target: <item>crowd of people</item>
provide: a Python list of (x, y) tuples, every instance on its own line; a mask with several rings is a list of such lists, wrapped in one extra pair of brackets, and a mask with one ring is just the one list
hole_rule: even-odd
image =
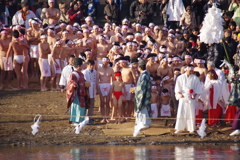
[[(205, 44), (201, 42), (199, 36), (202, 22), (207, 9), (215, 5), (221, 8), (221, 4), (212, 0), (208, 2), (197, 0), (189, 4), (180, 0), (167, 0), (151, 3), (145, 0), (139, 0), (132, 2), (129, 13), (134, 22), (130, 22), (126, 17), (120, 21), (120, 5), (111, 0), (109, 0), (104, 9), (105, 18), (107, 22), (102, 27), (94, 23), (97, 1), (72, 1), (69, 6), (63, 2), (59, 3), (59, 9), (55, 7), (55, 0), (48, 0), (48, 3), (42, 1), (40, 9), (36, 10), (36, 15), (29, 7), (29, 2), (21, 1), (21, 9), (12, 16), (12, 25), (10, 26), (2, 21), (0, 45), (0, 56), (1, 72), (0, 89), (4, 89), (4, 80), (7, 80), (8, 87), (16, 90), (27, 89), (29, 77), (40, 77), (41, 91), (56, 90), (66, 91), (68, 106), (71, 115), (70, 122), (75, 125), (84, 120), (85, 115), (90, 116), (90, 122), (94, 122), (93, 115), (93, 109), (96, 95), (100, 95), (100, 103), (99, 110), (102, 115), (102, 122), (109, 122), (109, 115), (118, 124), (128, 122), (131, 117), (137, 116), (137, 123), (141, 123), (143, 128), (151, 124), (149, 117), (177, 117), (175, 129), (177, 134), (186, 128), (190, 132), (194, 132), (196, 125), (200, 126), (203, 111), (208, 110), (208, 125), (212, 127), (220, 127), (220, 119), (225, 111), (225, 121), (228, 125), (232, 125), (234, 117), (240, 114), (239, 106), (227, 104), (229, 97), (234, 85), (226, 78), (229, 69), (221, 65), (225, 57), (229, 57), (229, 62), (234, 66), (234, 70), (238, 73), (240, 62), (240, 50), (238, 46), (240, 38), (240, 25), (238, 21), (239, 2), (234, 0), (230, 3), (229, 8), (223, 8), (224, 28), (224, 37), (220, 43)], [(164, 27), (153, 24), (152, 19), (159, 11)], [(240, 134), (240, 123), (236, 123), (234, 129), (238, 129), (233, 134)], [(13, 74), (17, 79), (17, 88), (12, 87)], [(238, 80), (237, 75), (232, 79)], [(49, 82), (51, 87), (47, 88)]]

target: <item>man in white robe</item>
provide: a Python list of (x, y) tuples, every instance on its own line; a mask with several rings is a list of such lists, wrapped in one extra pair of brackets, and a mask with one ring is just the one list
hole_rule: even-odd
[(177, 27), (183, 13), (187, 12), (186, 11), (184, 6), (182, 0), (169, 0), (168, 7), (166, 13), (169, 17), (168, 19), (169, 23), (171, 29), (175, 29), (175, 27)]
[(89, 122), (95, 122), (91, 116), (93, 116), (93, 112), (96, 94), (98, 82), (96, 81), (97, 75), (97, 71), (94, 69), (93, 69), (95, 65), (95, 61), (93, 60), (88, 60), (87, 63), (87, 69), (83, 70), (82, 72), (84, 75), (85, 80), (88, 82), (90, 82), (89, 93), (90, 102), (87, 114), (88, 117), (89, 115)]
[(185, 129), (191, 133), (193, 133), (195, 129), (195, 110), (196, 96), (202, 93), (202, 89), (200, 81), (197, 76), (196, 77), (193, 73), (193, 68), (195, 68), (191, 65), (186, 66), (186, 72), (178, 77), (175, 87), (175, 93), (176, 99), (180, 101), (179, 102), (177, 114), (177, 118), (175, 128), (176, 129), (175, 133), (179, 133), (183, 130)]
[(28, 10), (29, 4), (28, 6), (28, 2), (23, 2), (21, 3), (22, 9), (16, 12), (12, 19), (12, 25), (25, 25), (26, 29), (26, 30), (30, 27), (28, 21), (28, 20), (32, 18), (36, 18), (36, 15), (30, 10)]
[(66, 85), (67, 87), (68, 79), (69, 77), (73, 70), (74, 72), (75, 68), (74, 65), (73, 67), (75, 57), (74, 55), (70, 55), (68, 59), (68, 62), (69, 64), (63, 68), (60, 79), (59, 84), (59, 85), (61, 89), (62, 94), (65, 90)]

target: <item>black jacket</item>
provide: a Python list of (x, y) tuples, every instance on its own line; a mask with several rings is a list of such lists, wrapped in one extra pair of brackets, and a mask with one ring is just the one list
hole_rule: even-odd
[(117, 4), (113, 3), (114, 4), (107, 4), (104, 8), (104, 15), (107, 16), (108, 16), (108, 20), (107, 21), (111, 23), (119, 23), (120, 21), (120, 15), (119, 11), (120, 13), (119, 6)]
[(211, 61), (214, 62), (215, 66), (215, 67), (219, 68), (219, 66), (223, 63), (220, 61), (224, 59), (224, 55), (223, 48), (221, 45), (221, 44), (218, 43), (218, 44), (215, 43), (208, 47), (207, 56), (207, 61)]
[[(139, 21), (138, 22), (143, 25), (147, 25), (151, 22), (152, 22), (153, 13), (153, 9), (152, 4), (151, 4), (148, 2), (147, 2), (143, 4), (141, 3), (137, 6), (136, 11), (138, 12)], [(147, 15), (143, 15), (139, 14), (139, 12), (143, 12)]]
[(130, 14), (131, 18), (137, 18), (138, 16), (138, 11), (136, 10), (138, 6), (139, 4), (140, 6), (140, 2), (137, 0), (136, 0), (133, 2), (132, 3), (130, 6)]

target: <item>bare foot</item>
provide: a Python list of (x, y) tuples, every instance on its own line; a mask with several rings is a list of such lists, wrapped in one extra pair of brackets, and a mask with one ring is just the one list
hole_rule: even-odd
[(126, 118), (126, 122), (130, 122), (130, 119)]
[(17, 88), (13, 88), (13, 90), (19, 90), (23, 89), (19, 87)]
[(58, 91), (62, 89), (58, 87), (55, 89), (58, 90)]
[(54, 88), (49, 89), (52, 91), (56, 91), (56, 89)]
[(42, 88), (41, 91), (43, 91), (43, 92), (48, 90), (46, 88)]
[(107, 119), (105, 119), (106, 123), (109, 123), (109, 120)]
[(103, 120), (99, 121), (102, 123), (105, 123), (106, 122), (104, 118)]
[(0, 90), (3, 89), (3, 85), (1, 85), (0, 88)]
[(118, 123), (118, 124), (122, 124), (120, 120)]
[(9, 88), (14, 90), (16, 88), (12, 87), (14, 86), (8, 85), (8, 89)]
[(22, 89), (28, 89), (28, 85), (26, 85), (22, 87), (24, 88)]

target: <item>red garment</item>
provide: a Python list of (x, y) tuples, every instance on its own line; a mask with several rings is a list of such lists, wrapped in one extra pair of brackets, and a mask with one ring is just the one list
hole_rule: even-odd
[(208, 112), (208, 125), (211, 125), (216, 124), (220, 122), (220, 120), (212, 120), (215, 119), (220, 119), (222, 116), (223, 110), (222, 112), (222, 107), (218, 104), (217, 103), (217, 108), (215, 109), (209, 109)]
[[(74, 71), (72, 72), (69, 78), (69, 80), (66, 89), (67, 107), (68, 108), (70, 107), (76, 95), (77, 96), (79, 97), (80, 106), (82, 107), (86, 107), (86, 101), (85, 97), (87, 94), (85, 87), (85, 81), (83, 73), (79, 72), (81, 71)], [(74, 87), (74, 85), (77, 85), (77, 87)]]
[[(218, 103), (216, 109), (210, 109), (208, 111), (208, 124), (211, 125), (216, 124), (220, 122), (220, 120), (212, 120), (215, 119), (220, 119), (222, 115), (223, 111), (222, 113), (222, 108)], [(213, 108), (213, 103), (214, 91), (214, 87), (212, 84), (212, 87), (210, 89), (210, 102), (211, 108)]]
[(116, 92), (118, 91), (114, 91), (113, 94), (116, 98), (118, 100), (119, 99), (122, 94), (123, 96), (122, 91)]
[(201, 110), (198, 111), (198, 115), (196, 115), (195, 119), (196, 117), (196, 123), (198, 124), (202, 122), (202, 115), (203, 111)]
[(229, 105), (226, 111), (225, 118), (225, 120), (223, 121), (227, 122), (231, 122), (231, 123), (235, 120), (230, 120), (233, 119), (234, 119), (236, 115), (237, 111), (237, 107), (235, 106), (233, 106)]
[[(68, 12), (70, 21), (69, 24), (73, 25), (76, 21), (76, 19), (75, 19), (77, 16), (78, 15), (76, 11), (76, 13), (73, 13), (73, 11), (71, 8)], [(81, 11), (79, 20), (77, 20), (77, 22), (81, 22), (81, 20), (83, 17), (83, 12), (80, 10), (77, 11)]]

